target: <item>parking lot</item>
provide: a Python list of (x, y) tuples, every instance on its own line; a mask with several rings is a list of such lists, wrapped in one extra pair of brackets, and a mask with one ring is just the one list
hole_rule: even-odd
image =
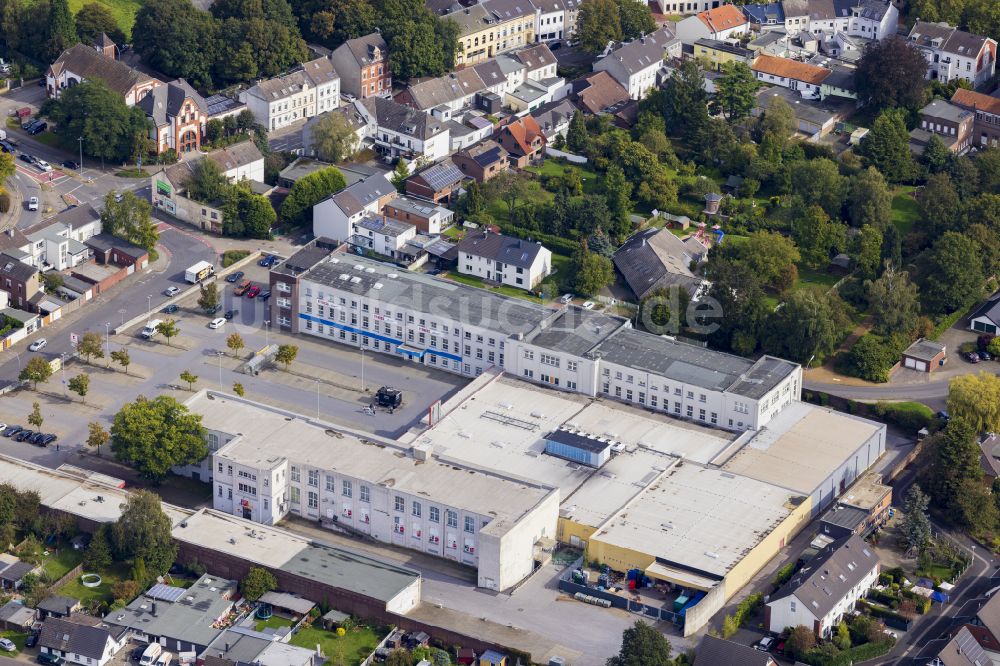
[[(267, 305), (259, 299), (234, 296), (234, 285), (220, 280), (222, 312), (235, 309), (235, 318), (214, 330), (208, 325), (217, 315), (207, 315), (197, 307), (197, 292), (182, 299), (175, 314), (152, 313), (151, 318), (174, 318), (180, 333), (168, 342), (159, 334), (149, 341), (137, 335), (146, 322), (139, 323), (118, 335), (98, 331), (110, 351), (127, 348), (131, 361), (127, 373), (106, 358), (73, 361), (39, 387), (40, 391), (20, 390), (0, 399), (0, 422), (28, 427), (26, 420), (34, 402), (38, 402), (45, 421), (42, 430), (59, 435), (58, 441), (45, 448), (0, 437), (0, 452), (53, 467), (67, 460), (84, 446), (89, 422), (96, 421), (109, 428), (119, 408), (139, 395), (152, 396), (166, 393), (182, 401), (192, 394), (178, 376), (186, 369), (200, 378), (192, 389), (209, 387), (230, 392), (235, 381), (243, 384), (248, 398), (384, 436), (397, 437), (418, 422), (432, 402), (452, 394), (466, 383), (466, 379), (386, 355), (365, 353), (363, 361), (358, 350), (304, 336), (292, 337), (263, 325), (268, 318)], [(297, 344), (298, 356), (287, 370), (272, 366), (254, 377), (239, 371), (246, 357), (266, 344)], [(377, 389), (385, 384), (403, 390), (403, 404), (391, 413), (385, 410), (366, 411)], [(62, 383), (83, 371), (91, 377), (85, 404)], [(252, 264), (243, 270), (254, 285), (266, 286), (267, 270)], [(237, 359), (225, 343), (231, 333), (239, 333), (246, 345)]]

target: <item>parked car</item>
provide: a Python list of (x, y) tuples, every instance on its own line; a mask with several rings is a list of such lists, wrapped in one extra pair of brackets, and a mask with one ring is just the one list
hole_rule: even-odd
[(175, 295), (180, 292), (180, 288), (176, 286), (170, 286), (163, 292), (165, 296), (171, 297)]
[(219, 317), (212, 320), (207, 326), (212, 329), (216, 329), (220, 328), (226, 324), (227, 320), (223, 317)]
[(25, 640), (25, 647), (31, 648), (36, 646), (38, 642), (39, 638), (39, 633), (31, 633)]
[(2, 432), (2, 436), (7, 437), (11, 437), (15, 435), (23, 429), (23, 427), (18, 425), (8, 425)]
[(981, 361), (991, 361), (993, 357), (988, 351), (978, 351), (978, 355)]
[(37, 196), (33, 196), (29, 198), (27, 205), (27, 209), (30, 211), (39, 211), (39, 200)]
[(141, 645), (132, 649), (130, 653), (130, 661), (139, 661), (141, 658), (146, 648), (146, 645)]
[(225, 279), (226, 282), (231, 283), (235, 283), (244, 277), (245, 273), (241, 271), (236, 271), (236, 272), (229, 274)]
[(46, 434), (40, 431), (35, 433), (25, 441), (27, 441), (32, 444), (40, 445), (42, 441), (45, 438)]
[(5, 651), (12, 652), (16, 651), (16, 645), (10, 639), (6, 638), (0, 638), (0, 649)]
[(45, 434), (40, 443), (43, 446), (47, 446), (58, 439), (57, 435), (53, 434)]
[(565, 294), (559, 299), (561, 303), (566, 304), (570, 303), (571, 302), (573, 298), (573, 294), (568, 293), (566, 294)]
[(49, 163), (41, 159), (35, 158), (34, 163), (35, 167), (43, 172), (51, 172), (52, 168)]
[(62, 666), (66, 661), (61, 657), (46, 653), (40, 653), (37, 657), (38, 663), (48, 666)]
[(759, 641), (753, 645), (754, 649), (763, 651), (768, 652), (774, 647), (775, 643), (775, 639), (769, 636), (765, 636)]
[(583, 303), (582, 307), (585, 309), (590, 310), (594, 308), (595, 307), (595, 303), (591, 301), (587, 301)]
[(48, 125), (47, 122), (41, 121), (36, 124), (31, 128), (27, 131), (31, 135), (36, 135), (48, 129)]
[(0, 433), (1, 433), (6, 430), (7, 426), (8, 428), (7, 424), (1, 423), (0, 424)]
[(21, 153), (19, 156), (19, 159), (27, 163), (32, 164), (35, 158), (29, 154), (25, 153)]
[(167, 314), (172, 314), (178, 311), (179, 307), (175, 304), (169, 304), (160, 311)]
[(241, 296), (251, 287), (251, 283), (249, 280), (245, 280), (237, 286), (234, 290), (234, 294), (237, 296)]
[(251, 299), (255, 297), (260, 294), (261, 290), (260, 286), (254, 285), (246, 292), (246, 297)]
[(81, 165), (75, 161), (69, 160), (65, 160), (67, 161), (62, 162), (62, 166), (67, 169), (74, 170), (79, 170)]
[(14, 440), (20, 442), (24, 441), (34, 434), (34, 431), (30, 430), (20, 430), (13, 438)]
[(28, 131), (38, 123), (41, 122), (37, 119), (30, 119), (22, 123), (21, 127), (23, 130)]
[(974, 352), (970, 352), (965, 355), (966, 360), (970, 363), (975, 364), (980, 363), (980, 358), (978, 353)]
[(261, 291), (258, 297), (261, 301), (265, 301), (266, 302), (271, 296), (271, 291), (269, 290), (263, 290), (265, 291)]
[(238, 312), (237, 310), (228, 310), (224, 313), (223, 317), (227, 320), (232, 320)]
[(47, 345), (47, 340), (44, 338), (40, 338), (32, 342), (29, 346), (29, 351), (34, 352), (39, 351)]
[(14, 153), (14, 146), (8, 142), (0, 140), (0, 150), (6, 153)]

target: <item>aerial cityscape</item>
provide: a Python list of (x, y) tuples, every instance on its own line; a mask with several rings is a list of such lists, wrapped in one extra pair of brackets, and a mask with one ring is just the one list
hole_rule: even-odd
[(0, 0), (0, 513), (0, 666), (452, 666), (1000, 666), (1000, 229), (1000, 3), (982, 0)]

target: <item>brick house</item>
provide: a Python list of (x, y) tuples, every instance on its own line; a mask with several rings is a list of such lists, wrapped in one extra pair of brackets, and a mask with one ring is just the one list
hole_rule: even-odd
[(435, 203), (448, 202), (457, 197), (461, 184), (465, 177), (463, 173), (453, 162), (447, 160), (431, 166), (409, 177), (405, 183), (405, 192), (409, 195), (420, 197)]
[(6, 253), (0, 253), (0, 289), (8, 293), (8, 306), (33, 313), (37, 312), (32, 303), (32, 300), (40, 290), (39, 273), (37, 268), (21, 261)]
[(486, 182), (499, 173), (509, 168), (509, 153), (498, 143), (491, 139), (480, 143), (458, 152), (452, 156), (452, 161), (465, 176), (472, 178), (480, 183)]
[(195, 151), (200, 148), (208, 118), (208, 108), (204, 98), (195, 91), (183, 78), (152, 89), (138, 104), (151, 121), (153, 126), (150, 131), (150, 138), (155, 142), (157, 155), (172, 149), (179, 153)]
[(362, 37), (348, 40), (336, 49), (330, 57), (336, 71), (340, 76), (340, 91), (362, 99), (375, 96), (391, 97), (392, 83), (387, 45), (379, 33), (373, 33)]
[(101, 80), (112, 90), (121, 95), (128, 106), (134, 106), (153, 89), (164, 84), (158, 80), (115, 59), (116, 50), (113, 43), (108, 40), (102, 44), (91, 46), (77, 44), (63, 52), (45, 73), (46, 89), (49, 97), (58, 98), (62, 90), (88, 80)]
[(530, 116), (525, 116), (503, 127), (498, 134), (499, 144), (508, 152), (511, 165), (519, 168), (523, 168), (536, 158), (540, 157), (546, 143), (545, 138), (540, 127), (535, 119)]
[(938, 135), (944, 143), (953, 153), (960, 154), (968, 150), (973, 140), (975, 114), (961, 107), (942, 100), (934, 100), (919, 111), (920, 125), (910, 132), (911, 149), (920, 155), (932, 135)]
[(974, 122), (972, 145), (983, 148), (990, 147), (997, 147), (1000, 143), (1000, 99), (970, 90), (960, 88), (955, 91), (950, 103), (973, 113), (975, 117)]

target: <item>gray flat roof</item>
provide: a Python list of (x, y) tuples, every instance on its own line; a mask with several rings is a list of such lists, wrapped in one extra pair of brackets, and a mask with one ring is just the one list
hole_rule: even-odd
[(550, 321), (544, 328), (528, 339), (531, 344), (543, 348), (556, 350), (575, 355), (583, 355), (627, 323), (623, 318), (589, 310), (570, 304), (555, 318)]
[(426, 275), (403, 271), (394, 266), (355, 256), (337, 255), (307, 271), (301, 279), (333, 287), (381, 302), (432, 315), (444, 316), (467, 325), (479, 326), (509, 335), (531, 331), (553, 313), (549, 308), (518, 299), (499, 296), (487, 291)]
[(821, 522), (841, 527), (852, 531), (859, 525), (865, 521), (869, 515), (867, 511), (853, 507), (838, 505), (825, 512), (827, 513), (821, 518)]
[(936, 356), (946, 350), (944, 345), (939, 343), (921, 338), (913, 343), (904, 351), (904, 355), (929, 362), (933, 361)]

